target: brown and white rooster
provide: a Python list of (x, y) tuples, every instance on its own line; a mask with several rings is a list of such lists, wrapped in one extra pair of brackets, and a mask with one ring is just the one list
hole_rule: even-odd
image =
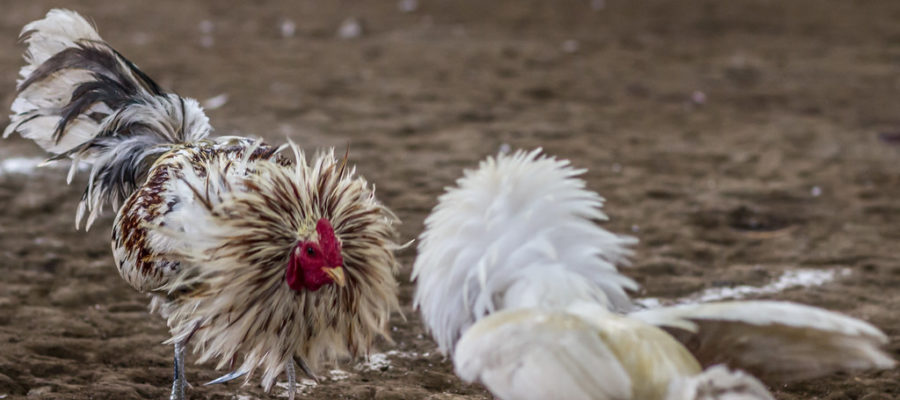
[(69, 10), (51, 10), (44, 19), (27, 24), (21, 34), (28, 46), (9, 125), (3, 136), (16, 132), (53, 154), (52, 160), (72, 158), (69, 182), (79, 162), (91, 164), (89, 183), (78, 209), (76, 227), (86, 215), (89, 228), (107, 203), (119, 208), (112, 232), (112, 250), (120, 275), (137, 290), (151, 294), (153, 308), (167, 320), (175, 350), (175, 376), (171, 398), (184, 398), (184, 348), (190, 344), (201, 362), (217, 359), (217, 368), (237, 368), (227, 379), (261, 370), (263, 387), (268, 391), (281, 371), (287, 372), (291, 399), (294, 395), (294, 366), (296, 361), (310, 377), (320, 361), (366, 353), (377, 336), (385, 336), (390, 313), (397, 308), (394, 214), (375, 199), (373, 190), (344, 159), (336, 158), (332, 149), (309, 159), (292, 143), (293, 159), (280, 155), (281, 149), (242, 137), (207, 138), (212, 129), (198, 102), (165, 91), (104, 41), (84, 18)]
[(441, 198), (426, 220), (413, 272), (417, 285), (415, 300), (425, 324), (442, 351), (452, 356), (457, 374), (466, 381), (478, 381), (503, 400), (562, 399), (597, 400), (773, 400), (765, 386), (753, 376), (733, 368), (748, 371), (771, 383), (816, 377), (839, 371), (892, 368), (896, 363), (881, 348), (888, 338), (877, 328), (865, 322), (822, 309), (788, 302), (762, 301), (736, 301), (635, 310), (626, 291), (638, 288), (636, 283), (616, 269), (626, 263), (635, 239), (606, 231), (595, 222), (605, 219), (602, 198), (577, 177), (585, 171), (535, 150), (488, 158), (476, 170), (468, 170)]

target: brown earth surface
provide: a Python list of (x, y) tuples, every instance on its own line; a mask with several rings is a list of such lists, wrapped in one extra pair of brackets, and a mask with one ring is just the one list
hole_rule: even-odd
[[(348, 145), (360, 172), (377, 185), (380, 199), (399, 213), (403, 238), (414, 239), (441, 189), (500, 146), (538, 147), (587, 169), (588, 185), (608, 198), (609, 230), (632, 233), (641, 239), (633, 266), (625, 271), (644, 285), (638, 296), (675, 298), (713, 287), (765, 284), (791, 268), (849, 269), (851, 273), (823, 286), (789, 290), (764, 297), (814, 304), (870, 321), (890, 335), (889, 353), (900, 359), (900, 70), (900, 1), (742, 0), (472, 1), (420, 0), (413, 12), (401, 12), (398, 1), (84, 1), (6, 0), (0, 18), (0, 101), (11, 104), (22, 48), (15, 40), (21, 27), (53, 7), (70, 7), (92, 18), (104, 37), (165, 87), (201, 100), (227, 93), (227, 104), (208, 112), (219, 134), (259, 135), (279, 144), (289, 136), (308, 149)], [(171, 379), (171, 352), (164, 320), (146, 313), (147, 298), (131, 289), (115, 272), (108, 242), (111, 212), (88, 232), (74, 230), (75, 207), (86, 181), (83, 173), (67, 187), (64, 170), (49, 168), (26, 174), (3, 172), (0, 180), (0, 398), (93, 399), (167, 398)], [(490, 399), (482, 387), (461, 383), (425, 333), (410, 305), (413, 287), (408, 280), (415, 249), (402, 251), (402, 299), (406, 320), (397, 315), (392, 321), (396, 345), (380, 344), (380, 351), (397, 350), (388, 366), (360, 371), (350, 362), (337, 366), (350, 375), (306, 390), (308, 399)], [(900, 399), (900, 370), (888, 371), (841, 375), (771, 388), (780, 399)], [(196, 386), (188, 391), (192, 399), (280, 398), (283, 388), (264, 394), (255, 381), (249, 385)], [(41, 156), (38, 147), (17, 137), (0, 142), (0, 159)], [(188, 357), (187, 377), (197, 385), (221, 374), (209, 365), (195, 365)], [(361, 22), (362, 36), (346, 39), (337, 36), (338, 27), (351, 16)]]

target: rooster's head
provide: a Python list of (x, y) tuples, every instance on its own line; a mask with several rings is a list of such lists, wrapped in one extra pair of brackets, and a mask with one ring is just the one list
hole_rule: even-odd
[(343, 287), (345, 283), (345, 277), (343, 269), (343, 258), (341, 254), (341, 245), (334, 232), (332, 225), (327, 219), (323, 218), (317, 222), (314, 235), (308, 239), (298, 241), (291, 252), (285, 278), (290, 288), (296, 291), (306, 290), (315, 291), (324, 285), (333, 283)]

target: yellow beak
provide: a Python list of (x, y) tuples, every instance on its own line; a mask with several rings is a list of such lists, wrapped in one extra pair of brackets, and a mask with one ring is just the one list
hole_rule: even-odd
[(343, 266), (336, 266), (338, 267), (326, 268), (323, 269), (326, 274), (340, 287), (345, 286), (346, 282)]

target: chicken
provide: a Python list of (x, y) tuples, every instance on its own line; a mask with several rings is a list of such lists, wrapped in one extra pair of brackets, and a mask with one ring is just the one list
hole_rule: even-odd
[(335, 157), (333, 149), (308, 157), (294, 144), (278, 147), (242, 137), (208, 138), (212, 129), (198, 102), (167, 92), (106, 43), (86, 20), (73, 11), (51, 10), (44, 19), (27, 24), (22, 33), (27, 49), (9, 124), (3, 136), (16, 132), (32, 140), (54, 156), (49, 160), (72, 159), (69, 182), (79, 163), (91, 164), (89, 182), (78, 208), (76, 227), (86, 218), (88, 229), (108, 203), (118, 210), (112, 230), (112, 252), (120, 275), (132, 287), (151, 296), (151, 308), (166, 319), (175, 349), (175, 375), (171, 398), (184, 398), (184, 351), (190, 344), (200, 363), (215, 360), (218, 368), (238, 368), (220, 381), (261, 370), (263, 387), (268, 392), (281, 372), (288, 373), (290, 399), (294, 397), (295, 362), (311, 377), (319, 364), (342, 356), (366, 354), (377, 337), (387, 337), (386, 325), (391, 313), (397, 309), (396, 215), (374, 198), (374, 190), (348, 163), (347, 156)]
[(635, 238), (609, 233), (594, 222), (607, 219), (601, 209), (604, 199), (589, 190), (578, 176), (585, 171), (572, 168), (568, 161), (547, 157), (538, 150), (488, 158), (477, 170), (469, 170), (443, 196), (426, 220), (413, 270), (416, 283), (415, 305), (442, 352), (452, 355), (456, 372), (463, 380), (480, 382), (503, 400), (558, 398), (562, 399), (671, 400), (752, 400), (773, 399), (763, 384), (743, 369), (771, 382), (810, 378), (838, 371), (893, 367), (894, 361), (878, 348), (888, 340), (882, 332), (868, 323), (821, 309), (787, 302), (763, 301), (724, 302), (642, 310), (633, 305), (627, 293), (638, 285), (616, 269), (627, 264)]

